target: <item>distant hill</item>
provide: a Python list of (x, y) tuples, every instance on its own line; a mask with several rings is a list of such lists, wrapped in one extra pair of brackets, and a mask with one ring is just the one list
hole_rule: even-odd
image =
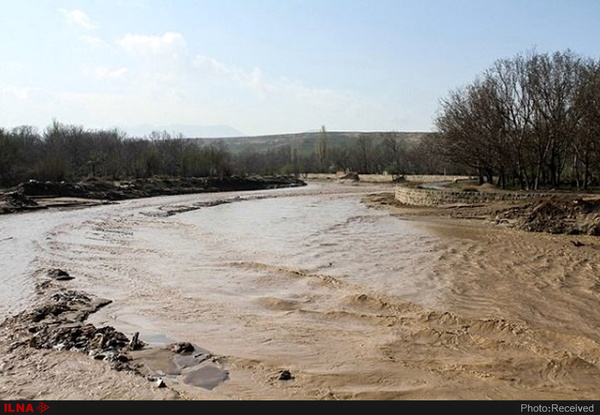
[[(313, 151), (316, 140), (320, 137), (321, 132), (305, 132), (301, 133), (295, 133), (253, 136), (219, 137), (233, 152), (250, 151), (264, 151), (293, 144), (305, 154)], [(374, 139), (379, 139), (386, 135), (390, 135), (411, 142), (415, 142), (431, 134), (430, 132), (362, 132), (352, 131), (348, 132), (332, 131), (327, 131), (327, 144), (329, 148), (333, 148), (347, 144), (352, 142), (362, 135)], [(204, 139), (198, 138), (206, 143), (209, 143), (215, 139)]]
[(165, 131), (174, 136), (181, 134), (185, 137), (190, 138), (205, 138), (209, 139), (216, 138), (224, 138), (244, 136), (244, 133), (232, 127), (225, 125), (210, 125), (206, 126), (198, 125), (173, 124), (160, 126), (147, 124), (126, 128), (126, 132), (133, 137), (145, 137), (154, 131), (162, 132)]

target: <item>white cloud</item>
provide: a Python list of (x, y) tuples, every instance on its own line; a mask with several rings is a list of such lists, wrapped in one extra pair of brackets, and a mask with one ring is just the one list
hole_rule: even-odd
[(73, 24), (82, 28), (89, 30), (97, 28), (97, 24), (94, 23), (86, 13), (82, 11), (77, 9), (73, 10), (59, 9), (59, 10), (67, 20), (71, 24)]
[(106, 42), (102, 39), (96, 36), (82, 35), (84, 36), (80, 36), (81, 41), (82, 41), (92, 48), (95, 49), (99, 49), (107, 46)]
[[(227, 64), (209, 56), (189, 53), (184, 37), (178, 33), (169, 32), (158, 36), (128, 34), (118, 41), (119, 46), (132, 55), (142, 57), (143, 63), (130, 68), (128, 79), (132, 80), (132, 91), (170, 103), (169, 107), (175, 109), (178, 117), (190, 116), (207, 111), (226, 117), (233, 112), (254, 120), (260, 124), (263, 117), (268, 119), (275, 114), (286, 122), (318, 126), (329, 121), (342, 125), (350, 121), (352, 125), (369, 121), (390, 110), (370, 100), (357, 96), (353, 92), (311, 87), (299, 81), (285, 78), (269, 79), (259, 67), (247, 69)], [(230, 123), (248, 131), (252, 129), (235, 122)], [(289, 114), (294, 114), (294, 121), (289, 121)], [(177, 123), (190, 120), (176, 119)], [(164, 59), (175, 56), (179, 59)]]
[(24, 101), (28, 99), (30, 94), (34, 89), (30, 87), (24, 87), (12, 85), (0, 84), (0, 96), (5, 95), (10, 95), (16, 98), (21, 101)]
[(122, 67), (115, 69), (111, 69), (104, 66), (91, 67), (89, 66), (83, 66), (81, 69), (85, 75), (98, 80), (106, 80), (123, 78), (126, 74), (128, 70), (126, 67)]
[(172, 32), (167, 32), (161, 36), (145, 35), (127, 34), (117, 41), (118, 45), (126, 51), (132, 53), (147, 55), (168, 55), (174, 58), (179, 57), (185, 50), (186, 45), (184, 38), (180, 33)]
[(261, 69), (255, 66), (252, 71), (247, 71), (239, 68), (228, 66), (210, 57), (202, 55), (196, 55), (192, 62), (192, 67), (207, 75), (212, 75), (230, 84), (247, 89), (254, 90), (263, 100), (272, 88), (272, 85), (264, 80)]
[(201, 55), (197, 55), (193, 61), (193, 66), (199, 69), (208, 71), (214, 75), (225, 78), (237, 78), (238, 76), (237, 71), (233, 69), (229, 68), (224, 64), (210, 57)]
[(95, 48), (94, 60), (82, 62), (78, 69), (83, 78), (72, 77), (72, 83), (62, 90), (41, 90), (0, 84), (0, 117), (15, 123), (28, 123), (33, 115), (43, 121), (56, 117), (62, 121), (88, 125), (141, 124), (147, 123), (168, 124), (227, 124), (252, 134), (264, 132), (265, 127), (275, 131), (301, 131), (326, 125), (329, 129), (358, 128), (367, 125), (374, 125), (384, 116), (388, 118), (397, 112), (377, 99), (370, 99), (348, 91), (312, 87), (298, 80), (270, 77), (263, 68), (232, 65), (189, 50), (183, 35), (176, 32), (168, 32), (157, 35), (126, 34), (111, 44), (96, 36), (80, 36), (80, 40)]
[(14, 71), (18, 71), (22, 69), (23, 65), (20, 62), (16, 61), (0, 61), (0, 70)]
[(262, 99), (284, 95), (307, 104), (321, 106), (327, 103), (332, 104), (334, 103), (339, 104), (357, 101), (345, 92), (326, 89), (312, 88), (305, 86), (301, 82), (283, 78), (275, 80), (269, 80), (265, 79), (262, 71), (259, 67), (254, 67), (251, 71), (229, 66), (210, 57), (201, 55), (197, 55), (193, 60), (192, 67), (200, 71), (206, 75), (212, 75), (220, 79), (224, 80), (231, 85), (235, 85), (255, 92)]

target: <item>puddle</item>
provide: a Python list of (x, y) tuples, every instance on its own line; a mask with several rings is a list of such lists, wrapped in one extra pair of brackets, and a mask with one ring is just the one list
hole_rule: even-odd
[[(193, 351), (179, 353), (175, 352), (167, 345), (163, 345), (160, 347), (149, 347), (131, 353), (133, 358), (140, 366), (140, 371), (144, 374), (148, 376), (160, 378), (181, 378), (184, 383), (192, 386), (201, 387), (205, 389), (212, 389), (229, 379), (229, 372), (220, 367), (211, 353), (207, 350), (196, 345), (193, 345)], [(154, 338), (162, 341), (168, 339), (165, 335), (155, 335)]]

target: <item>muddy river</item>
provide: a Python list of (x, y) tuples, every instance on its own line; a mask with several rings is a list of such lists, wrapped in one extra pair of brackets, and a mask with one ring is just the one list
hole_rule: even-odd
[[(184, 339), (210, 351), (230, 375), (225, 382), (209, 389), (179, 385), (191, 399), (394, 399), (597, 398), (600, 352), (596, 330), (599, 321), (597, 251), (592, 245), (577, 251), (558, 237), (516, 234), (510, 231), (409, 220), (365, 205), (360, 199), (369, 193), (391, 191), (388, 186), (363, 184), (312, 183), (304, 188), (148, 198), (76, 210), (52, 210), (0, 216), (0, 263), (2, 267), (1, 314), (10, 315), (27, 308), (35, 295), (35, 284), (45, 277), (43, 270), (56, 267), (68, 271), (74, 278), (66, 286), (112, 300), (110, 304), (89, 318), (93, 325), (110, 325), (129, 335), (139, 331), (141, 339), (153, 346)], [(283, 369), (292, 375), (290, 380), (277, 378)]]

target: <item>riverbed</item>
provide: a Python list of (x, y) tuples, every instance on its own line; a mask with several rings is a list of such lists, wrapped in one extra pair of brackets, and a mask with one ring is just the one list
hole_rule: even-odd
[[(36, 287), (50, 267), (66, 270), (75, 279), (63, 283), (68, 287), (113, 301), (89, 318), (94, 325), (110, 325), (130, 336), (137, 332), (145, 343), (157, 347), (175, 341), (188, 341), (208, 351), (229, 376), (209, 389), (166, 378), (169, 389), (184, 399), (595, 399), (600, 382), (598, 336), (598, 251), (592, 242), (579, 250), (562, 237), (526, 234), (469, 223), (456, 224), (411, 218), (367, 206), (362, 199), (369, 194), (392, 191), (389, 185), (314, 182), (303, 188), (161, 197), (125, 201), (112, 205), (8, 215), (0, 218), (0, 253), (4, 271), (0, 310), (6, 316), (28, 308), (36, 299)], [(74, 399), (171, 399), (147, 382), (147, 392), (130, 390), (122, 378), (94, 366), (85, 367), (96, 374), (95, 384), (85, 389), (77, 386), (77, 374), (71, 374), (71, 390), (49, 391), (47, 372), (25, 382), (14, 370), (3, 374), (5, 398), (24, 397)], [(109, 376), (115, 387), (101, 386), (102, 376)], [(57, 359), (50, 353), (44, 353), (43, 359)], [(10, 356), (3, 357), (4, 364), (10, 365)], [(54, 373), (60, 366), (50, 364)]]

